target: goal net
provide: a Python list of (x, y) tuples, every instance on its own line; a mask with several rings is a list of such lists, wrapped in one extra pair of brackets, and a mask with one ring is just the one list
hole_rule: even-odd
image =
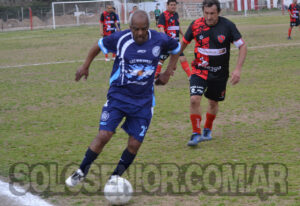
[(111, 5), (116, 8), (116, 13), (123, 22), (124, 16), (123, 14), (125, 9), (122, 1), (114, 0), (98, 0), (96, 1), (80, 1), (52, 2), (52, 20), (53, 30), (57, 27), (66, 26), (71, 26), (87, 24), (88, 25), (99, 24), (100, 17), (103, 11), (105, 11), (107, 5)]

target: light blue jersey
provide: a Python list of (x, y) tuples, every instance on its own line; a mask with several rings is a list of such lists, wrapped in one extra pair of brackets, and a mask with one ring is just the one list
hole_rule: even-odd
[(98, 44), (103, 53), (106, 54), (110, 52), (117, 54), (116, 59), (114, 63), (110, 79), (110, 87), (107, 96), (108, 99), (112, 97), (121, 101), (124, 102), (139, 106), (154, 106), (154, 78), (157, 65), (159, 61), (159, 57), (162, 52), (166, 53), (167, 52), (171, 54), (177, 54), (180, 50), (180, 44), (175, 40), (162, 33), (160, 33), (154, 30), (149, 30), (149, 39), (141, 45), (135, 43), (133, 36), (130, 30), (125, 30), (123, 31), (114, 33), (111, 35), (100, 39)]

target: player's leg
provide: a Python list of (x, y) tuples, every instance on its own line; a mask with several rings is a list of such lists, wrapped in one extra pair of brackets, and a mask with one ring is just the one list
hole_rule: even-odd
[(198, 76), (194, 74), (195, 75), (191, 75), (190, 82), (190, 118), (192, 125), (193, 132), (190, 139), (188, 143), (188, 146), (193, 146), (197, 145), (200, 139), (201, 135), (201, 125), (200, 127), (201, 121), (201, 102), (202, 96), (206, 88), (206, 80), (205, 80)]
[(290, 22), (290, 26), (288, 32), (288, 40), (291, 40), (291, 33), (295, 23), (294, 22)]
[(223, 80), (211, 82), (208, 82), (208, 85), (207, 90), (205, 93), (205, 97), (209, 98), (208, 99), (208, 107), (206, 115), (206, 119), (200, 142), (201, 141), (211, 140), (212, 138), (211, 134), (212, 132), (213, 123), (215, 119), (218, 112), (219, 106), (219, 101), (223, 101), (226, 99), (225, 98), (227, 79)]
[(117, 166), (112, 174), (112, 175), (116, 175), (121, 176), (127, 169), (132, 163), (134, 160), (140, 147), (143, 144), (132, 136), (129, 136), (128, 142), (128, 146), (127, 147), (123, 152)]
[(108, 100), (103, 107), (100, 121), (99, 125), (99, 131), (97, 135), (91, 143), (87, 150), (78, 170), (74, 172), (71, 176), (66, 179), (66, 184), (71, 187), (75, 186), (85, 178), (88, 173), (90, 166), (102, 151), (104, 147), (109, 141), (115, 132), (115, 130), (119, 124), (122, 120), (124, 115), (119, 109), (115, 109), (119, 106), (119, 102), (114, 100)]
[(186, 57), (185, 57), (183, 53), (181, 53), (179, 58), (182, 68), (185, 72), (188, 78), (190, 78), (191, 74), (191, 70), (189, 66), (189, 64)]
[(137, 110), (135, 105), (134, 107), (135, 107), (130, 113), (132, 114), (126, 114), (128, 115), (122, 127), (125, 131), (125, 132), (129, 134), (128, 144), (126, 149), (123, 152), (119, 162), (112, 175), (116, 175), (121, 176), (133, 162), (141, 145), (143, 141), (150, 124), (153, 112), (152, 108), (141, 108)]

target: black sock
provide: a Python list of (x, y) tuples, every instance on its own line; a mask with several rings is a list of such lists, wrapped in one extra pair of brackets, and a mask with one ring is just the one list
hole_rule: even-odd
[(86, 152), (85, 156), (80, 166), (80, 168), (84, 174), (84, 176), (86, 176), (88, 172), (90, 167), (93, 162), (98, 156), (98, 154), (94, 152), (89, 148), (88, 148)]
[(117, 166), (112, 175), (116, 175), (121, 176), (130, 165), (133, 161), (136, 155), (129, 152), (127, 148), (123, 151), (123, 153), (119, 162)]

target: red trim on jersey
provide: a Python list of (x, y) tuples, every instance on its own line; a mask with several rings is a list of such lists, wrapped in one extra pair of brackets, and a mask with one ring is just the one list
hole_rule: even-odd
[(187, 44), (190, 44), (189, 40), (188, 42), (184, 37), (182, 37), (182, 41)]
[(158, 24), (157, 27), (160, 28), (160, 27), (165, 28), (165, 26), (161, 24)]

